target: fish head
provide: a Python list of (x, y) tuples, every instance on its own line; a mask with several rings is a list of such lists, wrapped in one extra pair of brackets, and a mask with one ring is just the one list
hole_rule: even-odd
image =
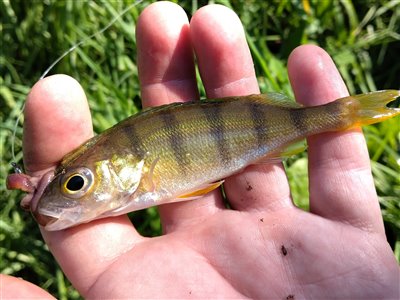
[(45, 229), (50, 231), (63, 229), (104, 217), (114, 211), (126, 206), (129, 201), (133, 198), (141, 179), (144, 160), (139, 161), (131, 157), (127, 159), (126, 157), (113, 157), (113, 158), (96, 162), (90, 165), (82, 166), (72, 166), (65, 168), (60, 172), (55, 175), (45, 188), (39, 188), (38, 191), (43, 190), (42, 195), (35, 195), (31, 205), (31, 211), (35, 218)]

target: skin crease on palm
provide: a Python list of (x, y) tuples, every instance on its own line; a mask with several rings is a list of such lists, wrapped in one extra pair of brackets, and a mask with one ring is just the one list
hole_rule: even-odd
[[(159, 208), (164, 235), (154, 238), (146, 238), (139, 235), (126, 216), (103, 219), (58, 232), (42, 232), (44, 239), (70, 281), (85, 298), (214, 298), (311, 299), (392, 299), (399, 298), (399, 268), (386, 239), (378, 202), (371, 175), (369, 158), (361, 130), (322, 134), (308, 138), (310, 189), (310, 212), (304, 212), (294, 206), (285, 174), (281, 164), (251, 166), (241, 173), (226, 179), (225, 190), (233, 210), (225, 209), (219, 192), (215, 191), (196, 201), (164, 205)], [(174, 3), (159, 2), (148, 6), (141, 15), (137, 25), (138, 62), (143, 104), (149, 106), (198, 98), (195, 75), (193, 51), (196, 56), (208, 98), (259, 93), (253, 64), (240, 21), (234, 13), (226, 7), (211, 5), (199, 9), (193, 17), (190, 24), (183, 10)], [(24, 157), (29, 175), (38, 175), (55, 166), (64, 155), (92, 136), (91, 117), (84, 93), (76, 81), (64, 75), (55, 75), (38, 82), (29, 94), (25, 111), (24, 140)], [(330, 57), (321, 49), (315, 46), (301, 46), (293, 51), (288, 62), (289, 75), (297, 101), (307, 106), (322, 104), (347, 95), (347, 90)]]

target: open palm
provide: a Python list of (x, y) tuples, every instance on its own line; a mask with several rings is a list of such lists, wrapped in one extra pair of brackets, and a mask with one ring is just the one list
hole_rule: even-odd
[[(328, 133), (308, 138), (310, 169), (310, 212), (301, 211), (293, 205), (286, 176), (280, 164), (251, 166), (241, 173), (226, 179), (224, 187), (232, 209), (225, 209), (220, 192), (215, 191), (196, 201), (164, 205), (159, 208), (164, 235), (156, 238), (146, 238), (139, 235), (126, 216), (103, 219), (58, 232), (42, 232), (47, 244), (71, 282), (85, 298), (214, 298), (218, 297), (278, 299), (323, 298), (398, 298), (399, 269), (386, 239), (378, 202), (371, 175), (368, 155), (362, 133), (358, 130), (341, 133)], [(171, 102), (191, 100), (198, 97), (194, 67), (193, 50), (196, 55), (204, 85), (209, 98), (256, 93), (259, 91), (250, 54), (239, 19), (233, 12), (224, 7), (213, 5), (202, 8), (193, 16), (190, 25), (182, 9), (175, 4), (161, 2), (150, 5), (142, 14), (137, 25), (138, 59), (144, 106), (153, 106)], [(26, 168), (31, 175), (38, 175), (51, 168), (67, 153), (92, 135), (91, 119), (85, 96), (78, 83), (67, 76), (57, 75), (36, 83), (28, 98), (25, 113), (24, 153)], [(345, 86), (329, 56), (320, 48), (313, 46), (302, 46), (293, 51), (288, 63), (289, 74), (297, 100), (305, 105), (319, 105), (347, 95)]]

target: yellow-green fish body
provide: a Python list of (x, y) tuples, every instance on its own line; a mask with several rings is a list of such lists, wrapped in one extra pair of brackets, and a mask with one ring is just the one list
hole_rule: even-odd
[(353, 127), (378, 122), (396, 115), (400, 114), (400, 109), (386, 107), (385, 104), (399, 96), (399, 91), (384, 91), (343, 98), (322, 106), (310, 107), (303, 107), (288, 100), (279, 94), (254, 95), (185, 103), (176, 103), (150, 109), (123, 121), (90, 140), (64, 158), (55, 173), (55, 177), (47, 187), (33, 208), (36, 214), (48, 217), (45, 228), (49, 230), (57, 230), (106, 216), (118, 215), (143, 208), (175, 201), (191, 199), (219, 186), (219, 181), (239, 171), (249, 165), (281, 156), (286, 146), (307, 136), (327, 131), (344, 130)]

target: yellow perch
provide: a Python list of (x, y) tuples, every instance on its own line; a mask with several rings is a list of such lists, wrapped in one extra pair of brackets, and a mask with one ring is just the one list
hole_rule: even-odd
[(33, 195), (24, 200), (38, 220), (48, 230), (58, 230), (103, 217), (118, 215), (156, 205), (196, 198), (218, 187), (224, 178), (237, 172), (249, 165), (282, 157), (288, 145), (310, 135), (328, 131), (336, 131), (378, 122), (400, 114), (400, 108), (389, 108), (385, 105), (400, 96), (400, 91), (388, 90), (342, 98), (325, 105), (314, 107), (303, 107), (294, 103), (281, 94), (252, 95), (186, 103), (176, 103), (150, 109), (123, 121), (88, 141), (77, 149), (66, 155), (54, 173), (44, 177)]

